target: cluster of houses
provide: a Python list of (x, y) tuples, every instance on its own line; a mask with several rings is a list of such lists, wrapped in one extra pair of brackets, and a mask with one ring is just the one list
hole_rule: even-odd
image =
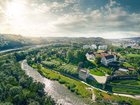
[(108, 46), (106, 45), (100, 45), (98, 46), (94, 44), (90, 45), (85, 45), (84, 44), (83, 49), (89, 49), (87, 48), (92, 49), (105, 50), (107, 50)]
[(113, 41), (112, 44), (113, 46), (125, 48), (129, 48), (140, 49), (140, 44), (139, 46), (138, 42), (130, 40), (124, 40), (118, 41), (120, 40), (116, 41)]
[[(87, 52), (86, 54), (86, 58), (91, 61), (97, 59), (95, 58), (99, 57), (102, 59), (100, 61), (102, 65), (106, 66), (107, 67), (114, 67), (118, 69), (118, 71), (122, 71), (125, 72), (135, 70), (134, 68), (120, 68), (120, 63), (125, 62), (125, 59), (121, 58), (118, 60), (117, 59), (118, 54), (114, 52), (113, 53), (110, 49), (109, 51), (105, 50), (101, 50), (100, 52)], [(83, 69), (82, 68), (78, 71), (79, 73), (79, 78), (83, 80), (85, 80), (89, 77), (90, 73), (89, 75), (89, 70)]]
[(122, 47), (125, 48), (129, 48), (140, 49), (140, 46), (138, 44), (134, 43), (135, 44), (123, 44)]
[[(118, 56), (120, 55), (116, 53), (111, 51), (110, 49), (109, 51), (95, 52), (87, 52), (86, 55), (87, 60), (91, 61), (96, 59), (98, 57), (102, 58), (101, 59), (101, 61), (100, 61), (102, 65), (103, 65), (107, 67), (111, 66), (112, 67), (116, 67), (116, 68), (120, 67), (120, 63), (122, 63), (126, 62), (125, 58), (121, 58), (121, 56), (117, 61), (117, 56)], [(132, 71), (136, 69), (132, 68), (128, 67), (130, 68), (120, 68), (117, 70), (122, 71)]]
[(94, 60), (97, 58), (95, 57), (100, 57), (101, 59), (101, 64), (106, 65), (104, 66), (108, 66), (109, 63), (116, 62), (117, 60), (116, 56), (117, 54), (116, 53), (111, 51), (111, 50), (107, 51), (95, 52), (87, 52), (86, 54), (86, 58), (89, 60)]
[[(126, 68), (122, 66), (120, 66), (120, 64), (126, 62), (125, 58), (120, 57), (120, 55), (118, 53), (114, 52), (110, 51), (112, 50), (108, 50), (107, 51), (108, 47), (107, 45), (100, 45), (98, 46), (94, 44), (90, 45), (85, 45), (84, 44), (83, 49), (88, 49), (95, 50), (95, 49), (98, 51), (93, 51), (87, 52), (85, 56), (86, 56), (87, 60), (92, 61), (96, 60), (98, 57), (101, 58), (100, 61), (101, 65), (103, 65), (107, 67), (115, 67), (117, 71), (121, 71), (126, 72), (136, 70), (133, 68)], [(78, 72), (79, 72), (79, 78), (86, 81), (87, 77), (88, 79), (90, 75), (89, 70), (81, 68)], [(123, 44), (123, 47), (126, 48), (126, 47), (129, 48), (129, 47), (132, 48), (138, 48), (140, 47), (136, 44)], [(119, 46), (122, 44), (117, 45)]]
[[(90, 60), (95, 60), (97, 56), (98, 58), (98, 56), (101, 57), (101, 64), (105, 65), (103, 66), (108, 66), (109, 63), (116, 62), (117, 60), (116, 55), (117, 54), (111, 51), (102, 51), (98, 52), (88, 52), (86, 55), (87, 59)], [(89, 75), (89, 70), (81, 68), (82, 69), (79, 69), (78, 73), (79, 71), (79, 78), (83, 80), (85, 80), (89, 77), (90, 73)]]

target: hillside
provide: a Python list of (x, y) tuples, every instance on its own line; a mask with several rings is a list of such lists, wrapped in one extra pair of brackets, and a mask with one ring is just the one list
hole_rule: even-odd
[(98, 37), (97, 38), (93, 37), (89, 38), (82, 37), (76, 38), (78, 37), (25, 37), (20, 35), (4, 34), (0, 34), (0, 50), (4, 50), (8, 49), (17, 48), (25, 46), (34, 45), (44, 44), (53, 43), (78, 43), (83, 45), (84, 44), (109, 44), (109, 41), (105, 39)]
[(0, 34), (0, 50), (4, 50), (8, 49), (17, 48), (25, 46), (38, 44), (42, 44), (42, 41), (38, 38), (30, 38), (24, 37), (20, 35), (5, 34)]

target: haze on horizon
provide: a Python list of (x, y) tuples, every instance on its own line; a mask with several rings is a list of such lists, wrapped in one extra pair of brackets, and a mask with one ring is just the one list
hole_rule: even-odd
[(25, 36), (46, 37), (65, 37), (69, 36), (74, 37), (95, 37), (114, 38), (133, 37), (140, 36), (140, 0), (0, 0), (0, 33), (15, 34), (20, 34)]

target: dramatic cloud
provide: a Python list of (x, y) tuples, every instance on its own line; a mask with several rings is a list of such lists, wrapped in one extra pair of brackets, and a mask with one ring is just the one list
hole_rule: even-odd
[[(97, 0), (99, 1), (93, 0), (21, 0), (23, 1), (15, 0), (7, 0), (3, 1), (0, 1), (0, 32), (3, 33), (11, 33), (36, 36), (87, 36), (97, 36), (106, 37), (104, 38), (122, 37), (139, 36), (140, 34), (140, 8), (136, 5), (140, 4), (137, 0), (132, 0), (136, 3), (131, 3), (132, 1), (131, 0), (127, 0), (127, 2), (123, 2), (126, 0)], [(133, 11), (133, 9), (134, 5), (135, 7)]]

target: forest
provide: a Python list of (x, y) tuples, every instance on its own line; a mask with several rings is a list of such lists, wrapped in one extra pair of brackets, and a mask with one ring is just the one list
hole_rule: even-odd
[[(20, 63), (17, 62), (17, 59), (19, 62), (18, 56), (15, 56), (15, 54), (11, 55), (3, 56), (0, 57), (0, 105), (55, 105), (55, 103), (53, 99), (44, 92), (44, 84), (35, 81), (34, 82), (32, 78), (26, 75), (24, 71), (20, 68)], [(21, 56), (20, 61), (22, 58)], [(19, 55), (22, 56), (24, 55)]]

